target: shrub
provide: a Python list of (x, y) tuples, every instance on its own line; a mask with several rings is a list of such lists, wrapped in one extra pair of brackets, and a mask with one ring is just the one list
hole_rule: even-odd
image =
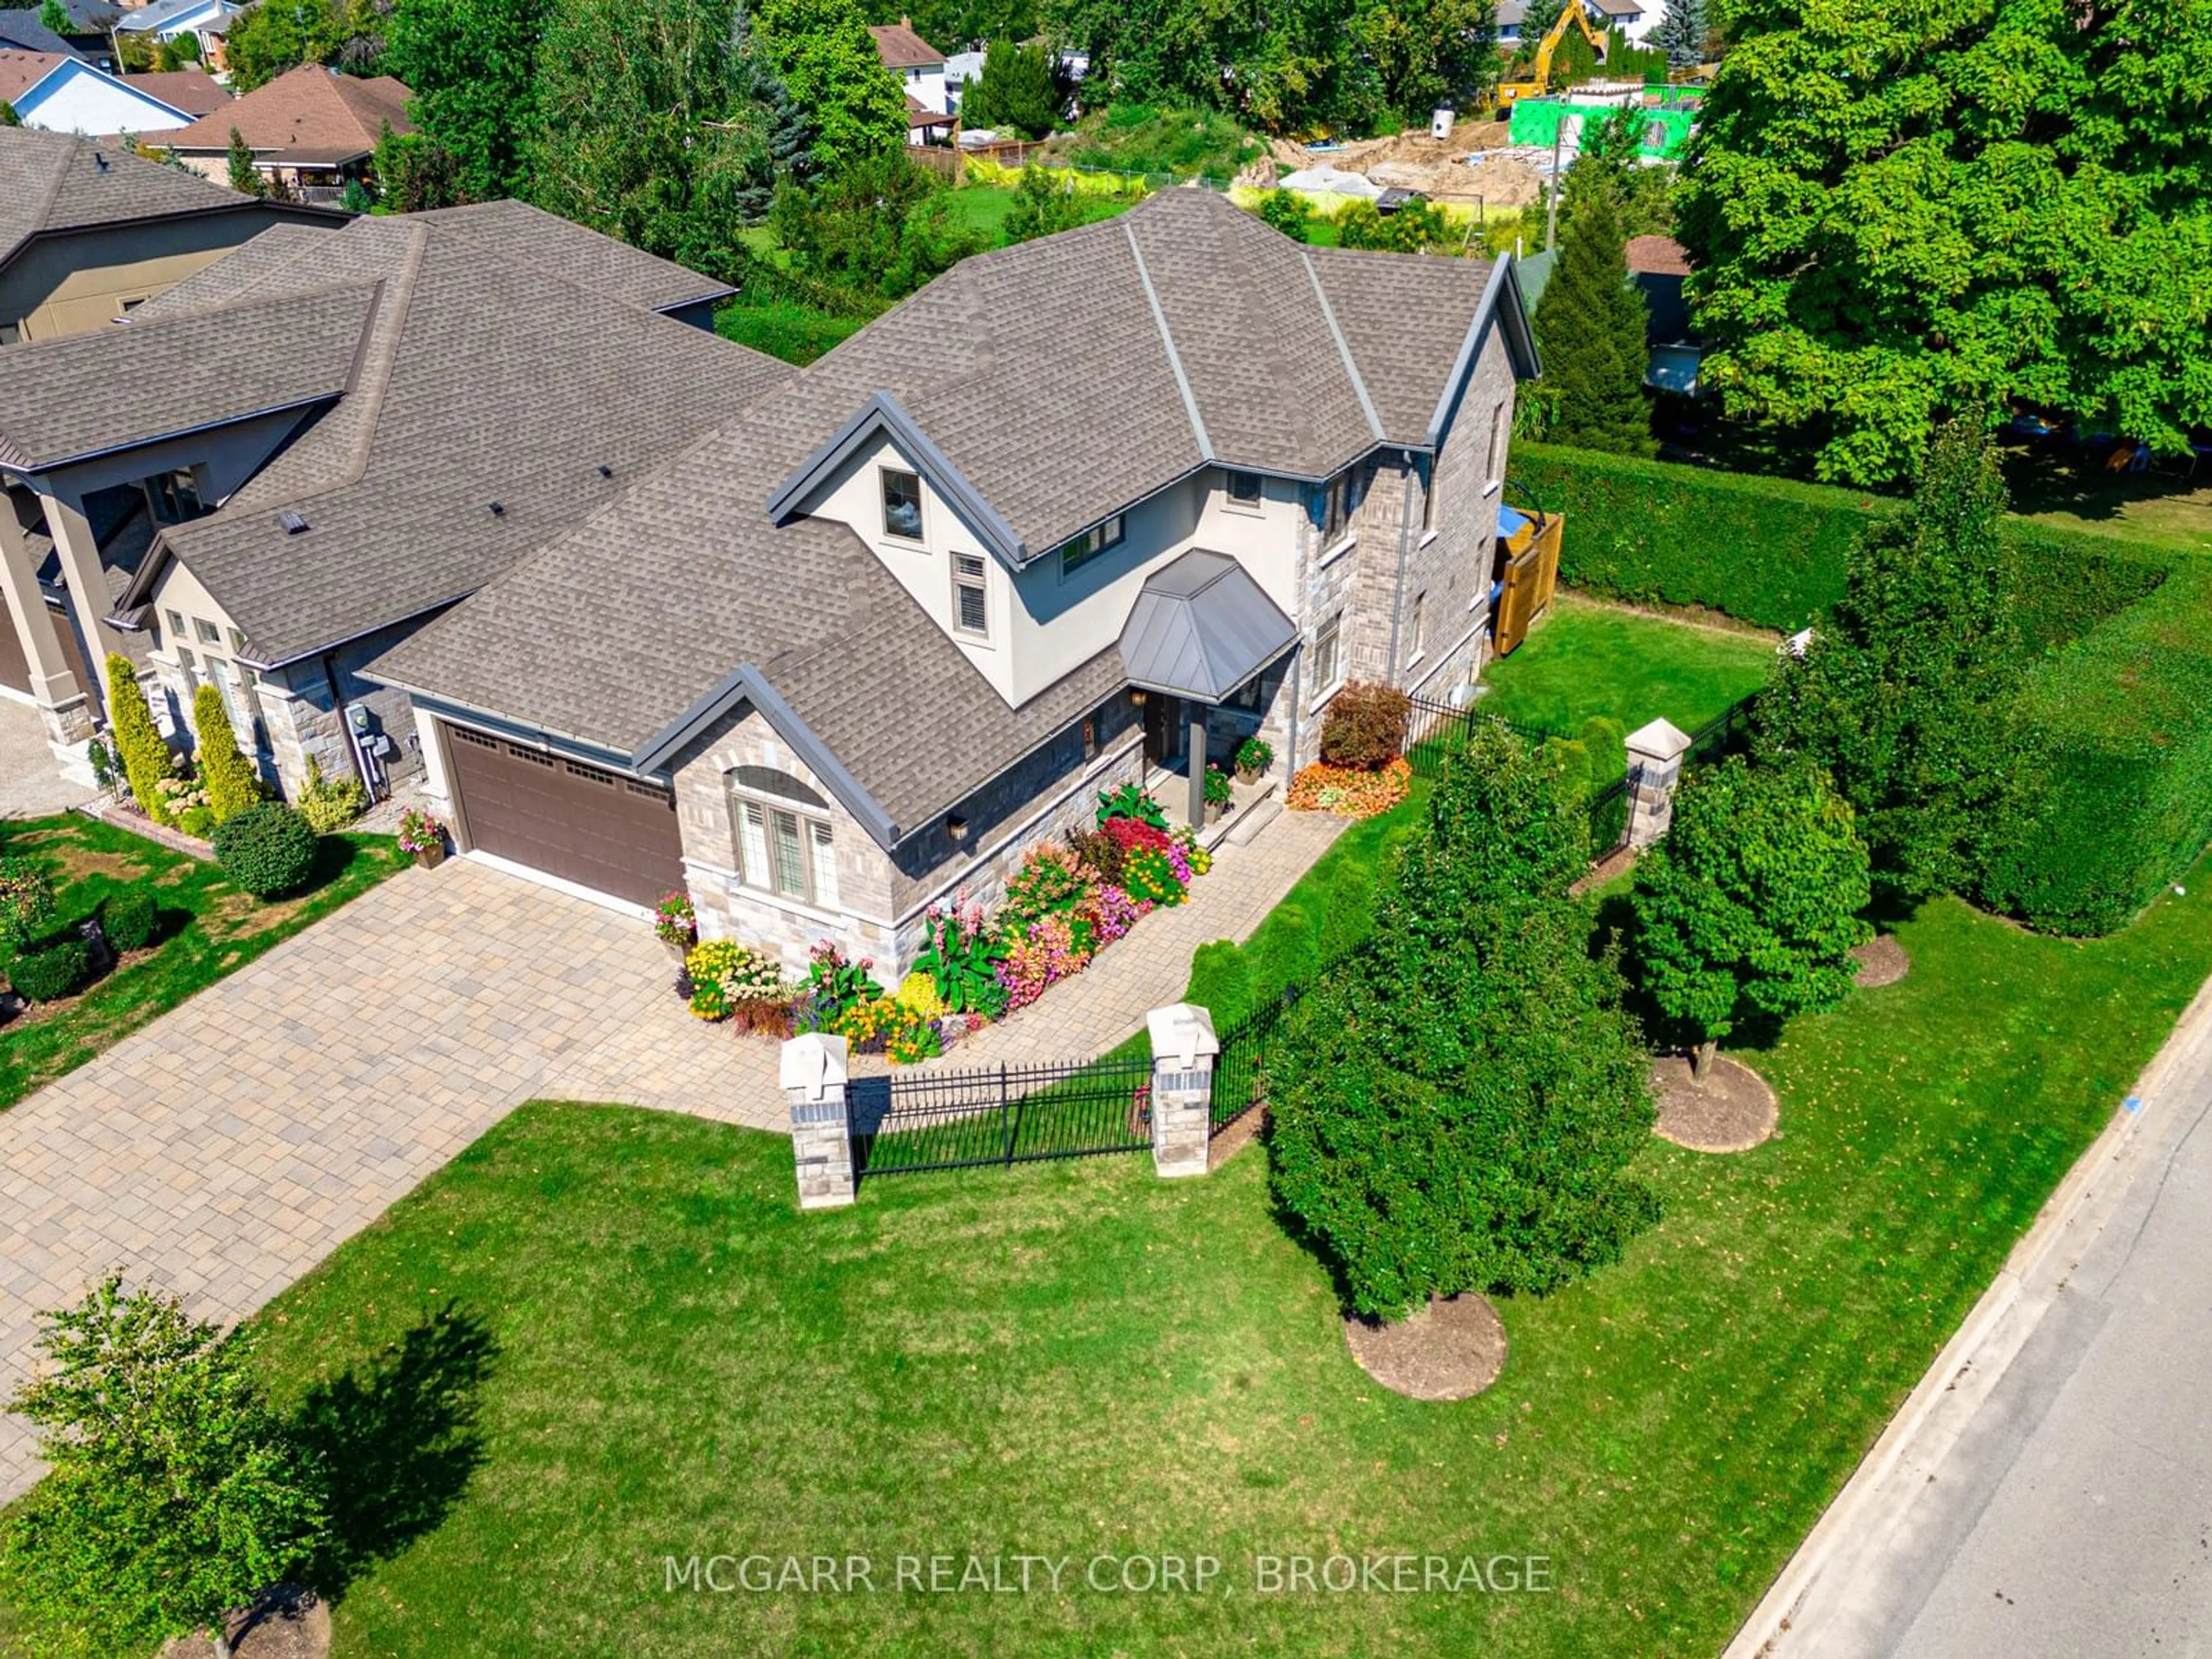
[(110, 653), (105, 665), (109, 715), (117, 749), (129, 787), (141, 811), (159, 823), (171, 822), (159, 793), (161, 781), (171, 775), (172, 755), (156, 727), (134, 665), (120, 653)]
[(1241, 947), (1225, 939), (1202, 945), (1194, 953), (1186, 1000), (1211, 1012), (1217, 1032), (1224, 1031), (1249, 1013), (1255, 1001), (1250, 967)]
[(1402, 753), (1411, 709), (1411, 698), (1403, 690), (1381, 683), (1350, 682), (1342, 688), (1330, 703), (1324, 721), (1321, 742), (1321, 760), (1332, 766), (1353, 770), (1377, 771)]
[(1291, 240), (1302, 243), (1310, 241), (1313, 208), (1304, 196), (1294, 191), (1278, 189), (1267, 191), (1261, 200), (1257, 215), (1262, 221)]
[[(1586, 756), (1592, 797), (1626, 778), (1627, 756), (1624, 723), (1607, 716), (1592, 716), (1583, 722), (1577, 738)], [(1593, 808), (1590, 827), (1591, 849), (1601, 854), (1619, 846), (1626, 833), (1630, 803), (1625, 788)]]
[(53, 884), (42, 868), (26, 859), (0, 857), (0, 945), (14, 950), (46, 935), (54, 927), (58, 913)]
[(1080, 863), (1101, 885), (1119, 885), (1125, 854), (1123, 843), (1104, 830), (1076, 832), (1070, 836), (1070, 846)]
[(69, 995), (85, 982), (90, 973), (90, 944), (84, 939), (73, 933), (42, 944), (19, 949), (9, 966), (9, 981), (20, 994), (32, 1002), (48, 1001)]
[(1412, 775), (1411, 764), (1400, 757), (1378, 771), (1353, 770), (1317, 762), (1298, 771), (1285, 801), (1292, 810), (1319, 811), (1353, 818), (1372, 817), (1404, 800), (1409, 790)]
[(367, 807), (367, 793), (359, 779), (351, 777), (333, 781), (325, 779), (318, 758), (309, 756), (307, 781), (295, 804), (310, 826), (318, 835), (331, 833), (356, 820)]
[(1136, 784), (1124, 784), (1111, 792), (1100, 792), (1095, 821), (1100, 830), (1116, 820), (1138, 820), (1164, 830), (1168, 821), (1164, 807)]
[(1002, 922), (1012, 931), (1019, 933), (1048, 916), (1073, 909), (1091, 892), (1092, 884), (1073, 854), (1059, 843), (1042, 843), (1027, 852), (1021, 870), (1008, 880)]
[(221, 690), (211, 683), (203, 683), (195, 690), (193, 712), (200, 773), (207, 794), (207, 804), (218, 824), (261, 799), (260, 782), (250, 763), (240, 754)]
[(100, 913), (103, 930), (110, 944), (119, 951), (143, 948), (152, 941), (158, 927), (158, 908), (152, 886), (138, 882), (108, 896), (101, 905)]
[(185, 835), (201, 840), (208, 840), (213, 830), (216, 821), (213, 811), (204, 804), (186, 806), (174, 817), (174, 827)]
[(214, 827), (213, 843), (217, 862), (228, 878), (240, 889), (260, 899), (298, 890), (312, 878), (317, 854), (317, 838), (298, 811), (281, 802), (261, 802), (249, 806)]

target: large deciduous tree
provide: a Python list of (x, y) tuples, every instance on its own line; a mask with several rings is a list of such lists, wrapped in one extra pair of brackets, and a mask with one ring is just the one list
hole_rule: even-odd
[(753, 19), (770, 67), (813, 128), (813, 155), (817, 164), (825, 173), (903, 149), (908, 134), (905, 92), (896, 76), (884, 66), (855, 0), (761, 0)]
[(1612, 963), (1589, 954), (1587, 918), (1567, 891), (1587, 862), (1587, 810), (1582, 781), (1558, 752), (1535, 751), (1500, 726), (1484, 723), (1432, 796), (1425, 832), (1406, 842), (1377, 897), (1373, 932), (1297, 1004), (1270, 1066), (1274, 1190), (1341, 1267), (1354, 1307), (1370, 1316), (1401, 1317), (1432, 1297), (1474, 1289), (1545, 1292), (1619, 1257), (1628, 1239), (1656, 1218), (1656, 1199), (1625, 1172), (1653, 1124), (1644, 1053)]
[(1932, 428), (1950, 414), (2025, 401), (2184, 453), (2191, 428), (2212, 423), (2212, 373), (2203, 349), (2212, 308), (2212, 0), (1878, 0), (1808, 9), (1793, 0), (1736, 0), (1724, 15), (1734, 44), (1704, 105), (1691, 153), (1679, 234), (1693, 253), (1691, 301), (1707, 347), (1701, 377), (1734, 416), (1777, 428), (1803, 445), (1819, 477), (1869, 485), (1911, 477)]
[(1358, 0), (1351, 11), (1346, 46), (1373, 68), (1382, 106), (1410, 125), (1425, 126), (1436, 106), (1448, 106), (1465, 112), (1486, 97), (1498, 80), (1499, 61), (1496, 47), (1494, 9), (1489, 0)]
[(2010, 554), (2001, 529), (2007, 496), (1989, 441), (1977, 416), (1952, 421), (1936, 437), (1910, 508), (1871, 529), (1850, 555), (1844, 597), (1817, 623), (1802, 660), (1784, 658), (1758, 708), (1754, 745), (1771, 762), (1802, 757), (1827, 770), (1854, 809), (1881, 878), (1907, 898), (1972, 888), (1983, 867), (2018, 752), (2013, 709), (2025, 663), (2011, 603)]
[(1544, 366), (1544, 393), (1552, 413), (1547, 434), (1556, 441), (1622, 453), (1647, 453), (1653, 448), (1644, 379), (1649, 362), (1647, 306), (1626, 274), (1618, 198), (1612, 188), (1601, 185), (1580, 196), (1561, 237), (1557, 266), (1537, 306), (1533, 323)]
[(386, 25), (386, 72), (405, 82), (414, 94), (409, 112), (420, 134), (453, 156), (457, 193), (464, 200), (483, 201), (523, 194), (527, 185), (526, 151), (535, 123), (536, 54), (548, 9), (535, 0), (398, 0)]
[(360, 75), (375, 74), (383, 50), (384, 11), (378, 0), (262, 0), (234, 15), (225, 27), (225, 61), (233, 91), (241, 95), (303, 64), (325, 64)]
[(1834, 1006), (1850, 993), (1855, 966), (1849, 954), (1870, 932), (1859, 915), (1871, 898), (1869, 855), (1854, 827), (1851, 810), (1814, 766), (1752, 769), (1737, 758), (1687, 776), (1679, 789), (1668, 835), (1639, 862), (1635, 878), (1636, 952), (1644, 984), (1664, 1014), (1690, 1034), (1695, 1073), (1702, 1077), (1719, 1042), (1753, 1018), (1776, 1019)]

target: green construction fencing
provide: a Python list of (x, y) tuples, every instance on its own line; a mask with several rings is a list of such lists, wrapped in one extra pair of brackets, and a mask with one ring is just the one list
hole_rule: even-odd
[[(1554, 143), (1562, 121), (1571, 116), (1600, 119), (1612, 112), (1613, 106), (1574, 103), (1550, 99), (1522, 99), (1512, 106), (1509, 131), (1510, 143), (1548, 148)], [(1693, 113), (1683, 109), (1646, 109), (1638, 112), (1643, 123), (1642, 155), (1662, 159), (1677, 159), (1686, 146), (1694, 122)]]

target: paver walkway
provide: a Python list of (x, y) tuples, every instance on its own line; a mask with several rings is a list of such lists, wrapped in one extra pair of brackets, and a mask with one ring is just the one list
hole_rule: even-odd
[(47, 744), (41, 717), (32, 705), (0, 696), (0, 818), (40, 817), (62, 811), (94, 795), (91, 788), (70, 782), (60, 775)]
[[(776, 1079), (776, 1048), (693, 1019), (672, 992), (677, 964), (638, 921), (463, 860), (431, 872), (404, 871), (0, 1116), (0, 1396), (12, 1390), (33, 1361), (36, 1314), (70, 1303), (109, 1268), (180, 1294), (196, 1316), (234, 1322), (273, 1298), (526, 1098), (621, 1101), (782, 1133), (788, 1119)], [(1247, 847), (1224, 848), (1188, 905), (1148, 917), (1131, 937), (1030, 1009), (960, 1046), (950, 1063), (1084, 1059), (1127, 1037), (1150, 1008), (1180, 997), (1198, 944), (1247, 936), (1344, 827), (1340, 820), (1286, 814)], [(25, 1489), (38, 1473), (27, 1424), (0, 1414), (0, 1504)]]

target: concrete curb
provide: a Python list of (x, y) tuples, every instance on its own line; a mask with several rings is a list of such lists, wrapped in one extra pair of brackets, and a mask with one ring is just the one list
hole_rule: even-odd
[(2207, 980), (2138, 1080), (2136, 1088), (2054, 1191), (1995, 1278), (1726, 1649), (1722, 1659), (1787, 1659), (1807, 1645), (1790, 1638), (1826, 1574), (1849, 1553), (1890, 1534), (1924, 1483), (1893, 1480), (1902, 1463), (1932, 1463), (1951, 1445), (1978, 1404), (2025, 1345), (2065, 1279), (2054, 1267), (2070, 1267), (2117, 1207), (2142, 1165), (2130, 1158), (2146, 1121), (2168, 1109), (2164, 1093), (2173, 1073), (2193, 1051), (2212, 1042), (2212, 980)]

